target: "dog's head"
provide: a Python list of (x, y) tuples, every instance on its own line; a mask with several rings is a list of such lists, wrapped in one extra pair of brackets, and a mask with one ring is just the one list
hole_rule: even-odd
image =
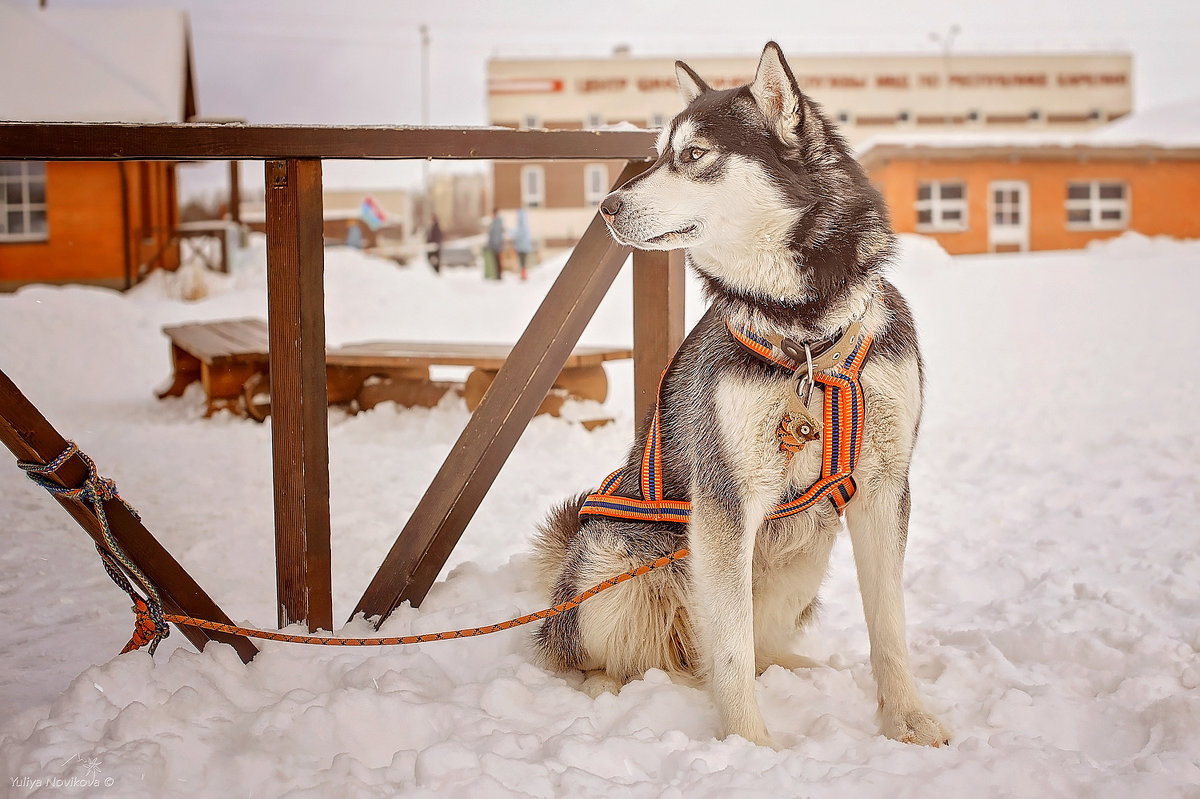
[(764, 48), (753, 83), (738, 88), (715, 91), (684, 62), (676, 62), (676, 78), (687, 106), (662, 133), (657, 144), (659, 156), (653, 166), (604, 198), (600, 210), (615, 240), (635, 248), (657, 250), (688, 248), (700, 270), (737, 289), (764, 290), (750, 275), (716, 274), (736, 262), (771, 260), (804, 263), (803, 250), (828, 245), (830, 238), (850, 228), (862, 231), (881, 224), (885, 241), (888, 235), (882, 202), (836, 130), (814, 102), (802, 93), (777, 44), (770, 42)]

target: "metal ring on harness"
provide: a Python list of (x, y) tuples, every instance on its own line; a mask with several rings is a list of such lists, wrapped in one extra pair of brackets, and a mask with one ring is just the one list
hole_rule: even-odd
[[(809, 403), (814, 382), (813, 375), (813, 365), (810, 345), (806, 342), (802, 344), (804, 359), (801, 366), (795, 371), (796, 386), (795, 390), (797, 395), (807, 407)], [(785, 339), (781, 348), (795, 360), (799, 362), (799, 351), (791, 340)]]

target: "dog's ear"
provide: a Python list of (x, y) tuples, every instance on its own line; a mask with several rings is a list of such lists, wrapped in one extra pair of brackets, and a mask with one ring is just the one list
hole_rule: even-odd
[(682, 61), (676, 61), (675, 66), (677, 82), (685, 104), (688, 105), (700, 95), (711, 90), (707, 83), (693, 70)]
[(754, 81), (750, 86), (751, 93), (757, 105), (781, 140), (787, 143), (797, 143), (798, 131), (803, 119), (805, 107), (804, 101), (794, 77), (778, 45), (772, 41), (767, 43), (761, 56)]

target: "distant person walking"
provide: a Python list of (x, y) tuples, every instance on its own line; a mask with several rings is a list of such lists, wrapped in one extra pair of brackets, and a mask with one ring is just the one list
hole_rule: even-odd
[(485, 251), (484, 275), (486, 279), (501, 280), (501, 257), (504, 245), (504, 230), (503, 221), (499, 214), (498, 209), (493, 209), (493, 216), (488, 230)]
[(436, 215), (434, 215), (429, 229), (427, 235), (427, 242), (431, 247), (431, 251), (427, 251), (427, 257), (430, 265), (436, 273), (440, 273), (440, 269), (442, 260), (442, 247), (444, 238), (443, 233)]
[(533, 243), (528, 223), (526, 209), (519, 209), (517, 215), (517, 226), (513, 236), (514, 248), (518, 258), (521, 280), (525, 280), (527, 276), (527, 261), (533, 250)]

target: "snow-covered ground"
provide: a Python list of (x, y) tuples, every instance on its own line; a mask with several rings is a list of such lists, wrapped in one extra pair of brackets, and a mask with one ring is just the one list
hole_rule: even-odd
[[(1196, 797), (1200, 792), (1200, 414), (1196, 414), (1200, 244), (1126, 238), (1085, 252), (950, 258), (925, 240), (909, 237), (894, 276), (915, 307), (927, 361), (928, 401), (913, 477), (914, 498), (906, 581), (911, 654), (926, 703), (954, 732), (950, 748), (922, 750), (879, 736), (865, 630), (847, 541), (836, 548), (819, 624), (797, 646), (824, 666), (808, 671), (768, 670), (758, 681), (759, 701), (782, 752), (718, 738), (717, 716), (707, 694), (651, 672), (616, 695), (591, 700), (567, 679), (530, 665), (523, 630), (467, 640), (367, 651), (268, 644), (249, 667), (220, 645), (198, 654), (175, 632), (152, 661), (144, 652), (115, 657), (133, 623), (125, 596), (108, 581), (88, 540), (59, 507), (10, 465), (0, 475), (0, 782), (6, 795), (235, 796), (806, 796), (810, 797), (981, 796)], [(62, 431), (95, 458), (169, 549), (233, 618), (268, 627), (274, 619), (269, 427), (224, 414), (204, 421), (197, 387), (180, 400), (156, 401), (151, 391), (170, 371), (163, 323), (266, 313), (260, 249), (230, 279), (207, 278), (208, 299), (185, 303), (185, 279), (161, 274), (126, 295), (93, 289), (32, 287), (0, 299), (0, 366)], [(591, 433), (567, 420), (536, 418), (422, 608), (395, 612), (384, 633), (426, 632), (505, 619), (543, 606), (525, 550), (533, 526), (553, 500), (596, 484), (622, 457), (632, 429), (630, 368), (610, 368), (612, 424)], [(356, 417), (330, 412), (330, 455), (335, 615), (344, 619), (467, 419), (461, 400), (429, 411), (385, 405)], [(473, 270), (436, 277), (422, 266), (402, 269), (351, 251), (328, 250), (328, 336), (333, 344), (374, 337), (513, 341), (552, 281), (557, 263), (536, 271), (528, 283), (485, 284)], [(584, 340), (617, 345), (629, 341), (629, 275), (624, 272)], [(361, 620), (340, 630), (344, 636), (368, 631)]]

